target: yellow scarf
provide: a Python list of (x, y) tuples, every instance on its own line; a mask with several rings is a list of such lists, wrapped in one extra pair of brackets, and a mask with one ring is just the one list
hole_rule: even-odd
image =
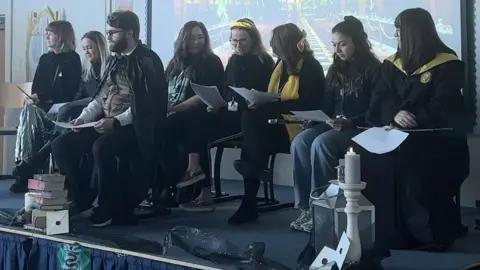
[[(281, 101), (295, 100), (299, 99), (299, 76), (295, 76), (291, 75), (283, 87), (283, 89), (281, 92)], [(282, 76), (283, 66), (283, 61), (280, 61), (273, 72), (271, 76), (268, 88), (268, 93), (278, 93), (280, 89), (280, 80)], [(292, 141), (296, 135), (302, 131), (302, 126), (298, 124), (287, 124), (286, 126), (290, 141)], [(286, 120), (298, 120), (291, 115), (285, 115), (285, 114), (281, 116)], [(300, 71), (303, 65), (303, 58), (297, 64), (297, 70)]]

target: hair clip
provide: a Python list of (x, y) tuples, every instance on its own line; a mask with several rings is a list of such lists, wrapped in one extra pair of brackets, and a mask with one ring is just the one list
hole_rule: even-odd
[(306, 38), (307, 34), (305, 30), (302, 30), (302, 38), (298, 41), (297, 45), (297, 49), (302, 53), (304, 52), (306, 45), (307, 41)]

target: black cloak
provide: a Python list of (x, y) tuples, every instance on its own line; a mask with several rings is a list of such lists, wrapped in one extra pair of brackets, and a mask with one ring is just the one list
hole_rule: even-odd
[(134, 178), (135, 185), (129, 185), (127, 182), (129, 198), (134, 205), (138, 205), (146, 196), (150, 182), (155, 176), (156, 171), (160, 156), (159, 157), (167, 111), (168, 99), (168, 86), (165, 78), (164, 69), (162, 62), (158, 55), (143, 44), (139, 44), (130, 55), (124, 56), (117, 55), (110, 58), (107, 63), (107, 67), (98, 85), (97, 92), (94, 98), (99, 94), (111, 71), (114, 69), (121, 59), (126, 61), (127, 78), (133, 93), (131, 103), (132, 123), (134, 128), (141, 159), (133, 157), (130, 161), (131, 176)]

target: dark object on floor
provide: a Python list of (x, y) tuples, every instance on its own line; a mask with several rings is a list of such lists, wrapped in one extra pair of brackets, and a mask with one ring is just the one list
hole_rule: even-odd
[(184, 226), (177, 226), (167, 232), (163, 243), (164, 249), (164, 255), (168, 253), (168, 248), (172, 246), (177, 246), (195, 256), (212, 262), (221, 265), (235, 266), (240, 269), (247, 270), (289, 270), (289, 268), (278, 263), (269, 260), (263, 257), (265, 250), (265, 243), (255, 242), (250, 244), (244, 251), (227, 240), (211, 233), (205, 232), (197, 229)]
[(27, 183), (28, 185), (28, 179), (23, 178), (19, 177), (15, 177), (15, 182), (11, 185), (9, 191), (15, 194), (20, 194), (28, 192)]

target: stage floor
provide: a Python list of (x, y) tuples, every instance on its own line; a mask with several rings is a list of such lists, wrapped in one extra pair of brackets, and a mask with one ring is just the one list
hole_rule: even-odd
[[(87, 229), (96, 235), (102, 234), (117, 235), (127, 235), (162, 243), (166, 232), (173, 227), (183, 225), (196, 228), (216, 234), (242, 248), (246, 247), (250, 242), (266, 242), (266, 250), (265, 257), (293, 269), (296, 267), (296, 259), (308, 241), (308, 234), (293, 231), (288, 228), (290, 222), (297, 217), (298, 211), (294, 209), (281, 210), (269, 213), (262, 214), (258, 221), (252, 224), (237, 226), (227, 225), (227, 220), (238, 207), (238, 202), (218, 204), (215, 212), (207, 213), (188, 213), (178, 210), (173, 210), (172, 215), (160, 218), (143, 221), (135, 227), (110, 227), (102, 229)], [(458, 240), (450, 253), (465, 253), (476, 254), (480, 253), (480, 231), (471, 230), (468, 236)], [(21, 208), (23, 204), (23, 195), (11, 194), (8, 189), (12, 181), (6, 180), (0, 182), (0, 208)], [(212, 263), (197, 258), (178, 248), (174, 247), (168, 252), (169, 258), (212, 267), (226, 269), (225, 267), (216, 266)], [(288, 187), (276, 187), (276, 195), (283, 202), (293, 202), (293, 190)], [(242, 191), (242, 183), (238, 181), (224, 181), (225, 191), (239, 195)], [(464, 223), (472, 227), (476, 216), (480, 216), (476, 209), (464, 209)], [(445, 255), (451, 260), (456, 256)], [(387, 269), (401, 269), (388, 267)], [(80, 230), (84, 233), (85, 227)]]

